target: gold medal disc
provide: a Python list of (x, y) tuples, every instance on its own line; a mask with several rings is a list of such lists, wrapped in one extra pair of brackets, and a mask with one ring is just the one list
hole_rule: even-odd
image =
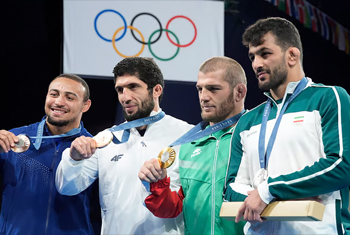
[(176, 156), (176, 153), (174, 149), (170, 147), (166, 147), (159, 153), (158, 158), (158, 159), (160, 163), (160, 167), (163, 168), (167, 168), (171, 166), (175, 160)]
[(19, 140), (15, 145), (12, 149), (12, 151), (19, 153), (23, 152), (27, 150), (28, 150), (29, 146), (30, 146), (30, 142), (29, 138), (25, 135), (23, 134), (21, 134), (17, 136)]
[(101, 148), (107, 145), (111, 142), (113, 138), (113, 134), (109, 131), (104, 131), (97, 134), (97, 135), (92, 138), (96, 141), (96, 144), (97, 148)]

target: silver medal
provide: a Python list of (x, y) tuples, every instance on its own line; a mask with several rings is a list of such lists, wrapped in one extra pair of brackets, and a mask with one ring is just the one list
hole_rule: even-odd
[(22, 134), (20, 134), (16, 137), (18, 137), (18, 142), (14, 144), (16, 145), (13, 147), (11, 147), (12, 151), (19, 153), (21, 153), (29, 149), (30, 144), (30, 140), (29, 139), (26, 135)]
[(254, 178), (253, 181), (253, 187), (255, 188), (259, 187), (257, 186), (259, 185), (266, 180), (267, 180), (268, 176), (268, 173), (266, 169), (262, 168), (257, 172), (257, 173)]

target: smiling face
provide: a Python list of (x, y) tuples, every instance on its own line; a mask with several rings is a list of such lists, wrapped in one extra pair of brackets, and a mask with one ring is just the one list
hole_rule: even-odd
[(214, 72), (202, 73), (204, 72), (199, 72), (198, 76), (197, 87), (199, 97), (201, 109), (202, 110), (201, 115), (203, 120), (210, 122), (211, 125), (222, 121), (233, 116), (235, 112), (235, 107), (234, 92), (229, 83), (223, 79), (225, 70), (221, 69)]
[(128, 121), (130, 121), (146, 117), (148, 117), (152, 111), (155, 107), (155, 103), (153, 95), (153, 92), (149, 92), (148, 88), (146, 83), (145, 83), (135, 76), (124, 75), (124, 76), (117, 77), (115, 85), (115, 89), (118, 95), (119, 101), (123, 108), (124, 118)]
[(47, 124), (52, 134), (60, 134), (65, 133), (74, 128), (79, 127), (80, 121), (83, 113), (87, 111), (91, 104), (91, 100), (84, 101), (85, 89), (82, 84), (74, 80), (63, 77), (59, 77), (51, 82), (48, 91), (46, 98), (45, 105), (45, 112), (47, 116)]
[(286, 84), (287, 80), (288, 71), (285, 57), (286, 53), (282, 49), (282, 48), (276, 44), (275, 38), (271, 33), (267, 33), (264, 37), (264, 41), (262, 45), (256, 46), (249, 45), (249, 57), (252, 62), (252, 66), (258, 80), (258, 84), (260, 89), (265, 92), (268, 91), (278, 89), (279, 86)]

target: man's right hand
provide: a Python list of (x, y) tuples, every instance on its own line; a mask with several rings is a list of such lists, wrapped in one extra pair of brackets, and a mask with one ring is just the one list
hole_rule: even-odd
[(19, 140), (18, 137), (11, 132), (4, 130), (0, 130), (0, 153), (9, 152), (11, 149), (11, 147), (15, 147), (15, 142), (16, 144)]
[(146, 161), (139, 171), (138, 175), (140, 179), (140, 180), (145, 181), (149, 183), (153, 183), (163, 179), (165, 178), (167, 174), (167, 170), (161, 168), (159, 162), (157, 158), (155, 158), (148, 161)]
[(93, 138), (89, 137), (82, 136), (78, 138), (77, 138), (72, 142), (70, 150), (70, 154), (71, 158), (77, 161), (90, 158), (95, 152), (97, 148), (96, 146), (96, 142)]

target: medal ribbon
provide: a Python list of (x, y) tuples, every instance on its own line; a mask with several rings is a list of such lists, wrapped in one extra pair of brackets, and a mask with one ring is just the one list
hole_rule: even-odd
[[(302, 90), (306, 87), (308, 80), (304, 77), (299, 83), (292, 94), (289, 98), (283, 105), (279, 115), (278, 116), (270, 137), (269, 140), (265, 153), (265, 144), (266, 128), (269, 115), (271, 111), (271, 98), (268, 99), (265, 105), (263, 116), (262, 120), (260, 133), (259, 138), (259, 147), (258, 145), (259, 152), (259, 156), (260, 168), (262, 169), (266, 169), (271, 153), (276, 137), (281, 120), (284, 113), (287, 107), (291, 101), (299, 95)], [(284, 98), (285, 99), (287, 95), (287, 91)]]
[(40, 147), (42, 142), (42, 139), (56, 138), (61, 137), (66, 137), (75, 135), (81, 132), (81, 125), (79, 125), (79, 128), (74, 128), (71, 130), (63, 134), (58, 135), (44, 136), (43, 135), (44, 127), (46, 120), (46, 118), (39, 123), (39, 124), (37, 132), (37, 136), (31, 136), (28, 138), (35, 139), (36, 139), (34, 143), (33, 144), (36, 150), (39, 150)]
[[(154, 123), (162, 119), (165, 115), (166, 114), (162, 111), (156, 115), (143, 118), (131, 121), (132, 122), (127, 122), (111, 128), (108, 130), (112, 132), (113, 136), (113, 140), (112, 141), (116, 144), (124, 143), (128, 141), (130, 134), (130, 129), (136, 127), (147, 125)], [(126, 130), (123, 132), (122, 139), (120, 140), (118, 140), (116, 136), (113, 133), (114, 132), (119, 131), (121, 130)]]
[(203, 121), (202, 121), (179, 138), (176, 141), (169, 145), (169, 147), (180, 145), (196, 140), (213, 133), (226, 128), (235, 124), (243, 114), (246, 110), (244, 108), (240, 113), (228, 119), (227, 119), (205, 129), (204, 129), (208, 124), (207, 122)]
[[(211, 134), (218, 131), (230, 126), (236, 124), (240, 117), (244, 114), (245, 110), (244, 108), (240, 113), (228, 119), (227, 119), (205, 129), (204, 129), (208, 124), (207, 122), (203, 121), (202, 121), (195, 126), (171, 144), (168, 146), (170, 147), (184, 144)], [(145, 181), (141, 181), (142, 183), (145, 187), (148, 192), (150, 192), (150, 185), (149, 183)]]

